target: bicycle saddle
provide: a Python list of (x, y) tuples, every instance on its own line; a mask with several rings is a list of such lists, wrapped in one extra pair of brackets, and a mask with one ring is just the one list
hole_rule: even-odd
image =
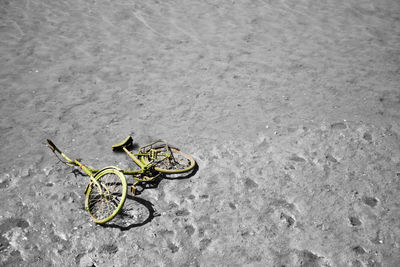
[(116, 144), (112, 145), (112, 149), (115, 150), (122, 149), (124, 147), (128, 147), (132, 145), (133, 140), (131, 136), (126, 137), (123, 141), (122, 141)]

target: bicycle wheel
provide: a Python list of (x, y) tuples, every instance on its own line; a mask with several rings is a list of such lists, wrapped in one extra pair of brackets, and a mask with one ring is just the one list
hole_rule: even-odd
[[(163, 147), (154, 148), (157, 153), (157, 157), (154, 162), (160, 161), (155, 165), (154, 169), (159, 172), (164, 173), (168, 173), (170, 174), (187, 172), (193, 169), (196, 163), (192, 156), (188, 154), (181, 151), (177, 148), (169, 146), (168, 147), (172, 155), (166, 158), (167, 152), (168, 152), (166, 146), (161, 146)], [(142, 159), (145, 164), (148, 164), (151, 160), (148, 156), (144, 156)]]
[(85, 207), (95, 222), (99, 224), (105, 223), (113, 219), (121, 209), (125, 201), (127, 192), (127, 184), (126, 179), (122, 172), (116, 167), (108, 167), (101, 170), (94, 177), (99, 183), (101, 188), (94, 183), (91, 183), (86, 193)]

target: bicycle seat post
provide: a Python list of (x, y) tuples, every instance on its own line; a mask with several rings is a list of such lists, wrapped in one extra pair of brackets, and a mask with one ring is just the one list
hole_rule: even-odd
[(133, 140), (131, 136), (126, 137), (123, 141), (112, 146), (112, 148), (114, 151), (123, 150), (137, 165), (141, 167), (141, 169), (145, 169), (146, 165), (141, 162), (138, 158), (127, 149), (128, 147), (132, 146), (133, 142)]

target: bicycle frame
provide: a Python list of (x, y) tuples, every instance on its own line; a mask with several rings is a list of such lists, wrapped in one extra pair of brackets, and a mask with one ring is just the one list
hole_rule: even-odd
[[(129, 175), (146, 174), (151, 168), (155, 164), (170, 157), (172, 153), (168, 152), (165, 154), (158, 154), (154, 151), (153, 146), (158, 143), (163, 143), (168, 150), (169, 150), (167, 142), (162, 140), (158, 140), (148, 145), (139, 148), (139, 153), (135, 154), (131, 153), (125, 146), (121, 148), (125, 151), (125, 152), (140, 168), (140, 170), (119, 170), (124, 174)], [(51, 140), (47, 139), (48, 145), (49, 147), (57, 157), (60, 161), (70, 166), (78, 166), (90, 177), (90, 181), (94, 183), (101, 188), (100, 184), (97, 181), (94, 177), (96, 173), (102, 169), (96, 169), (83, 165), (78, 159), (72, 160), (59, 149)], [(156, 176), (152, 177), (144, 176), (143, 179), (136, 177), (132, 178), (138, 182), (147, 182), (153, 180)], [(148, 156), (152, 159), (148, 164), (138, 159), (141, 156)], [(155, 162), (154, 158), (157, 158), (157, 155), (163, 155), (162, 159)], [(55, 151), (59, 153), (67, 162), (62, 161), (55, 152)]]

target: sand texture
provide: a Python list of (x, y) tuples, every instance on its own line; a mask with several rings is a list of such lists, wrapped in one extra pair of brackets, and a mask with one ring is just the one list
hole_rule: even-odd
[[(400, 2), (395, 0), (299, 1), (225, 1), (29, 0), (0, 0), (0, 113), (0, 266), (350, 266), (400, 266)], [(75, 170), (59, 163), (46, 146), (46, 138), (52, 139), (67, 155), (99, 168), (111, 165), (134, 169), (134, 165), (125, 155), (111, 152), (111, 146), (129, 135), (138, 146), (162, 138), (194, 156), (199, 168), (193, 175), (160, 179), (135, 197), (129, 194), (123, 215), (105, 226), (95, 225), (84, 208), (84, 191), (88, 178)]]

